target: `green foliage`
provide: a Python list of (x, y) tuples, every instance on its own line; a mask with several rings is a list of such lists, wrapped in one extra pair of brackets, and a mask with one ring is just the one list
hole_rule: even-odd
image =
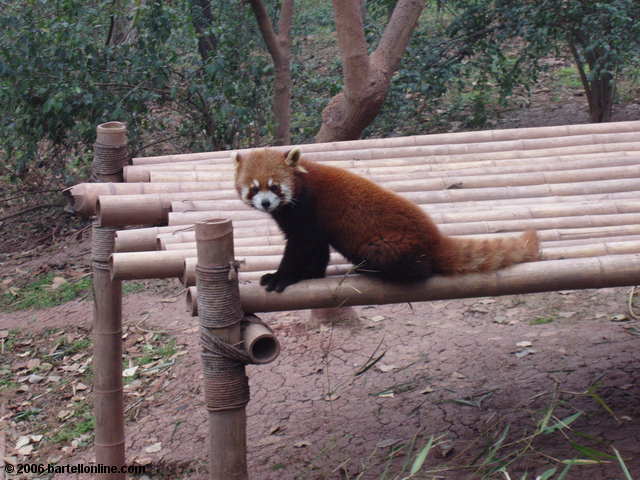
[(29, 171), (41, 167), (50, 169), (53, 181), (65, 184), (75, 181), (73, 174), (88, 164), (88, 152), (95, 138), (95, 126), (101, 122), (117, 119), (128, 123), (130, 145), (134, 151), (141, 149), (145, 140), (141, 134), (160, 134), (169, 125), (177, 124), (177, 134), (185, 143), (185, 148), (224, 148), (248, 144), (255, 135), (264, 135), (269, 121), (265, 115), (271, 85), (263, 79), (271, 64), (256, 48), (258, 37), (248, 17), (249, 10), (223, 1), (217, 4), (210, 30), (217, 40), (217, 49), (206, 59), (198, 54), (192, 9), (188, 0), (173, 2), (136, 2), (130, 19), (131, 40), (117, 45), (107, 44), (111, 23), (117, 14), (115, 2), (104, 0), (85, 2), (78, 0), (27, 0), (4, 3), (0, 23), (0, 126), (0, 152), (6, 169), (2, 173), (14, 181), (29, 179)]
[(607, 120), (612, 106), (616, 78), (623, 67), (636, 59), (640, 41), (640, 4), (634, 0), (610, 0), (594, 2), (571, 0), (560, 2), (549, 0), (534, 2), (519, 0), (504, 0), (499, 2), (471, 0), (461, 0), (454, 3), (460, 12), (450, 26), (449, 33), (453, 37), (460, 36), (467, 39), (466, 47), (473, 55), (468, 57), (470, 62), (476, 62), (478, 69), (483, 65), (488, 76), (480, 79), (480, 83), (490, 80), (496, 83), (502, 96), (510, 95), (518, 84), (527, 88), (535, 83), (542, 68), (540, 60), (546, 55), (568, 51), (572, 54), (588, 99), (593, 121)]

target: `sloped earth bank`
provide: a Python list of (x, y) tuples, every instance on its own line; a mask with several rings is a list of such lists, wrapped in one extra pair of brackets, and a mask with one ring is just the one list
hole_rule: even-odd
[[(357, 308), (362, 320), (361, 326), (306, 328), (306, 311), (263, 315), (273, 325), (284, 349), (274, 364), (248, 368), (252, 399), (248, 406), (248, 465), (253, 479), (335, 479), (379, 477), (388, 464), (394, 474), (433, 436), (440, 440), (427, 459), (420, 478), (473, 479), (482, 477), (477, 468), (467, 470), (459, 467), (482, 462), (483, 454), (510, 426), (497, 458), (526, 446), (526, 442), (513, 443), (531, 434), (550, 406), (556, 406), (548, 425), (583, 411), (565, 432), (536, 436), (526, 453), (516, 459), (507, 469), (512, 478), (520, 478), (525, 471), (539, 474), (561, 460), (586, 457), (571, 444), (612, 454), (611, 445), (618, 449), (635, 479), (640, 470), (640, 322), (624, 318), (630, 289), (618, 288)], [(207, 479), (207, 414), (203, 406), (196, 320), (187, 316), (181, 301), (135, 293), (124, 298), (124, 327), (167, 332), (176, 336), (178, 349), (187, 349), (164, 379), (139, 398), (127, 395), (127, 405), (138, 404), (128, 414), (126, 433), (127, 462), (147, 464), (147, 478)], [(0, 330), (20, 327), (39, 332), (55, 327), (89, 327), (92, 302), (84, 300), (41, 311), (0, 315)], [(617, 462), (607, 458), (603, 464), (573, 466), (566, 479), (624, 479)], [(61, 461), (84, 463), (93, 461), (93, 451), (88, 447)], [(400, 452), (390, 461), (392, 450), (415, 440), (415, 451), (408, 456)], [(376, 365), (357, 375), (358, 371), (385, 352)], [(46, 462), (46, 458), (31, 457), (28, 462)], [(84, 477), (58, 474), (55, 479)], [(10, 433), (6, 444), (15, 442)]]

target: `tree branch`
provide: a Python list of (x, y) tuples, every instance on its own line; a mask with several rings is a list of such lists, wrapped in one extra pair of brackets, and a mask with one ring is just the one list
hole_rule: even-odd
[(62, 208), (65, 206), (61, 204), (43, 204), (41, 205), (33, 206), (20, 211), (0, 218), (0, 222), (3, 222), (9, 219), (17, 217), (36, 210), (47, 208)]
[(364, 30), (361, 6), (361, 0), (333, 0), (337, 38), (342, 57), (344, 85), (344, 92), (347, 97), (356, 97), (361, 94), (369, 76), (370, 64), (367, 45)]
[(379, 42), (378, 46), (371, 56), (372, 62), (376, 67), (385, 70), (385, 73), (393, 73), (397, 68), (401, 58), (405, 51), (417, 22), (425, 5), (425, 0), (398, 0), (388, 23)]
[(266, 44), (267, 48), (275, 63), (278, 62), (281, 56), (280, 46), (270, 18), (261, 0), (249, 0), (249, 3), (255, 15), (258, 25)]

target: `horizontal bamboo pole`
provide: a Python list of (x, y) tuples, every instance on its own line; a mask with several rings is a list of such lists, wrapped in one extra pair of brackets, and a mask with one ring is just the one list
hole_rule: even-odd
[[(90, 216), (95, 215), (98, 197), (102, 196), (123, 195), (158, 194), (168, 194), (204, 192), (205, 197), (198, 197), (205, 199), (227, 199), (231, 197), (230, 191), (218, 191), (218, 182), (193, 182), (189, 183), (88, 183), (78, 184), (64, 191), (71, 206), (77, 214)], [(181, 197), (173, 197), (175, 201)], [(194, 196), (186, 198), (197, 198)]]
[[(556, 239), (550, 240), (552, 233), (560, 231), (556, 229), (538, 231), (538, 235), (543, 248), (564, 247), (591, 244), (606, 242), (610, 243), (615, 242), (635, 242), (640, 240), (640, 235), (612, 235), (608, 227), (601, 229), (582, 229), (591, 231), (592, 236), (581, 238)], [(236, 246), (235, 251), (238, 258), (277, 256), (281, 257), (283, 253), (285, 244), (284, 240), (277, 244), (264, 245)], [(195, 248), (195, 242), (181, 242), (179, 243), (171, 243), (165, 244), (161, 250), (187, 250)], [(474, 235), (475, 238), (487, 239), (492, 238), (504, 237), (507, 235), (501, 234), (487, 234), (480, 236)], [(469, 237), (464, 235), (459, 235), (458, 238)]]
[[(173, 227), (158, 227), (164, 230), (172, 229), (181, 230), (174, 233), (158, 233), (158, 228), (118, 231), (116, 237), (116, 252), (126, 252), (160, 250), (165, 249), (157, 242), (157, 235), (165, 235), (162, 240), (166, 243), (179, 242), (194, 242), (194, 232), (189, 230), (189, 226), (175, 226)], [(561, 228), (538, 230), (540, 237), (543, 241), (551, 240), (562, 240), (594, 237), (601, 236), (634, 235), (640, 233), (640, 225), (615, 225), (613, 226), (595, 227)], [(283, 244), (285, 240), (277, 229), (271, 228), (261, 231), (252, 227), (251, 231), (236, 232), (235, 241), (237, 246), (257, 246)]]
[[(189, 287), (196, 285), (195, 269), (196, 259), (190, 257), (185, 259), (183, 271), (179, 278), (184, 287)], [(257, 281), (266, 273), (271, 273), (276, 269), (277, 265), (262, 270), (242, 270), (242, 266), (238, 273), (240, 282)], [(338, 264), (329, 264), (326, 271), (326, 276), (343, 276), (347, 274), (353, 273), (354, 269), (353, 265), (346, 263), (342, 263)]]
[(529, 293), (570, 289), (599, 288), (640, 284), (640, 254), (635, 254), (526, 263), (490, 273), (455, 276), (438, 276), (422, 282), (396, 284), (357, 274), (346, 278), (329, 278), (303, 281), (289, 287), (282, 293), (267, 292), (254, 284), (240, 285), (242, 307), (245, 312), (264, 312), (360, 305), (397, 303)]
[[(115, 238), (114, 252), (133, 252), (150, 251), (156, 249), (157, 237), (164, 234), (193, 230), (193, 226), (172, 226), (150, 227), (116, 231)], [(191, 237), (194, 241), (196, 237)]]
[[(553, 137), (565, 137), (581, 135), (589, 135), (623, 133), (631, 133), (640, 131), (640, 122), (620, 122), (544, 127), (538, 127), (438, 134), (403, 137), (309, 144), (298, 145), (302, 152), (312, 152), (346, 150), (356, 150), (366, 148), (396, 148), (405, 146), (497, 142), (515, 140), (538, 139)], [(167, 163), (195, 160), (221, 158), (229, 158), (232, 152), (238, 151), (245, 152), (251, 149), (225, 151), (137, 158), (132, 159), (132, 165)], [(276, 147), (284, 151), (289, 150), (292, 146)]]
[[(640, 200), (612, 201), (605, 201), (599, 202), (579, 202), (531, 204), (514, 206), (500, 205), (490, 209), (488, 207), (482, 208), (474, 205), (468, 206), (452, 207), (446, 210), (434, 208), (430, 205), (419, 205), (437, 224), (476, 221), (487, 221), (569, 216), (603, 214), (630, 213), (640, 213)], [(221, 210), (207, 211), (206, 208), (215, 206), (215, 202), (204, 201), (200, 202), (195, 202), (174, 203), (178, 211), (184, 208), (183, 212), (196, 213), (206, 215), (227, 215), (235, 221), (240, 220), (255, 219), (258, 224), (269, 219), (263, 212), (247, 209), (245, 205), (242, 210), (236, 211), (231, 210), (227, 211)]]
[[(165, 211), (171, 201), (191, 199), (224, 200), (237, 200), (237, 194), (233, 188), (217, 189), (228, 182), (191, 182), (182, 183), (92, 184), (78, 184), (65, 192), (71, 199), (76, 212), (86, 215), (94, 215), (98, 207), (98, 197), (103, 196), (99, 206), (105, 225), (113, 225), (106, 216), (111, 213), (111, 208), (126, 208), (123, 204), (130, 202), (144, 202), (156, 217)], [(437, 201), (425, 199), (434, 197), (428, 188), (442, 188), (443, 184), (437, 185), (430, 185), (423, 182), (406, 182), (395, 186), (395, 190), (405, 194), (410, 200), (419, 202), (421, 198), (426, 202)], [(542, 191), (548, 195), (559, 189), (557, 194), (564, 195), (579, 193), (587, 194), (592, 186), (587, 181), (576, 183), (561, 183), (555, 188), (547, 192), (539, 185), (538, 192)], [(603, 188), (597, 188), (596, 192), (607, 192), (637, 189), (637, 179), (628, 179), (619, 183), (621, 188), (616, 190), (615, 185), (603, 183)], [(478, 189), (469, 188), (459, 189), (454, 188), (441, 193), (436, 198), (451, 196), (455, 198), (472, 194), (463, 192), (470, 192)], [(493, 189), (487, 188), (478, 199), (504, 198), (504, 191), (501, 196), (491, 197)], [(460, 180), (464, 185), (469, 179), (450, 179), (444, 186), (455, 185)], [(154, 200), (134, 199), (144, 194), (158, 195)], [(383, 182), (384, 186), (394, 189), (394, 184)], [(122, 200), (114, 200), (113, 196), (127, 196)], [(617, 167), (623, 169), (628, 167)]]
[[(575, 183), (549, 184), (509, 187), (454, 189), (426, 191), (417, 191), (408, 193), (402, 192), (405, 197), (419, 204), (436, 203), (450, 203), (466, 201), (478, 201), (502, 199), (510, 202), (514, 199), (550, 196), (562, 196), (601, 193), (609, 193), (640, 190), (640, 179), (626, 179), (594, 181)], [(168, 218), (169, 225), (189, 224), (216, 216), (220, 216), (220, 212), (187, 212), (169, 213)]]
[[(446, 189), (454, 187), (459, 188), (482, 188), (508, 186), (524, 186), (546, 184), (571, 183), (640, 177), (640, 165), (626, 165), (617, 167), (611, 166), (596, 168), (585, 168), (569, 170), (514, 173), (509, 174), (505, 173), (486, 175), (455, 175), (445, 174), (435, 177), (417, 178), (412, 175), (408, 178), (400, 180), (395, 179), (389, 180), (384, 177), (378, 179), (383, 186), (397, 192)], [(219, 181), (220, 189), (226, 189), (233, 190), (235, 183), (231, 181)]]
[[(574, 211), (568, 211), (569, 215), (554, 217), (532, 217), (506, 214), (504, 219), (500, 219), (499, 211), (494, 213), (488, 212), (484, 215), (474, 215), (472, 211), (466, 216), (453, 213), (441, 218), (446, 222), (437, 222), (442, 233), (449, 235), (478, 234), (482, 233), (522, 231), (531, 228), (537, 229), (556, 228), (577, 228), (620, 225), (628, 225), (640, 222), (640, 213), (592, 214), (573, 215)], [(235, 229), (240, 237), (245, 236), (247, 232), (253, 236), (279, 234), (279, 228), (268, 218), (262, 219), (244, 219), (234, 220)], [(190, 224), (221, 216), (210, 212), (188, 212), (184, 213), (170, 214), (169, 221), (171, 225)], [(496, 218), (489, 218), (493, 213)]]
[[(193, 275), (189, 270), (190, 264), (185, 260), (195, 256), (195, 249), (183, 249), (148, 252), (114, 253), (111, 257), (110, 265), (113, 279), (118, 280), (124, 280), (150, 278), (163, 278), (178, 277), (189, 278)], [(626, 241), (624, 242), (596, 242), (586, 245), (566, 246), (547, 248), (543, 249), (541, 258), (546, 259), (603, 255), (607, 253), (616, 254), (640, 251), (640, 242)], [(276, 269), (281, 259), (281, 255), (264, 255), (256, 256), (237, 257), (242, 260), (240, 272), (261, 271), (267, 271)], [(349, 263), (340, 255), (332, 252), (330, 264), (339, 266), (341, 268), (349, 268)]]
[(185, 258), (196, 257), (197, 255), (196, 249), (191, 249), (187, 250), (156, 251), (148, 252), (138, 252), (112, 253), (110, 260), (110, 267), (112, 279), (119, 280), (162, 278), (180, 277), (183, 271)]
[[(583, 217), (594, 215), (640, 214), (640, 201), (606, 201), (601, 203), (587, 202), (579, 203), (530, 205), (514, 208), (495, 208), (491, 210), (470, 208), (444, 212), (430, 211), (429, 206), (421, 206), (422, 209), (429, 213), (432, 219), (446, 231), (448, 227), (441, 226), (452, 223), (491, 222), (502, 221), (530, 220), (544, 218)], [(237, 233), (242, 234), (248, 229), (250, 233), (254, 233), (256, 228), (270, 227), (272, 223), (270, 219), (263, 214), (250, 212), (229, 212), (230, 216), (236, 220), (236, 226)], [(214, 216), (220, 212), (211, 213), (207, 212), (191, 212), (195, 214), (205, 216)], [(157, 249), (174, 249), (179, 247), (173, 246), (160, 247)], [(610, 221), (612, 217), (605, 217), (605, 221)], [(636, 217), (622, 217), (629, 218), (633, 221)], [(255, 221), (245, 222), (248, 218)], [(533, 226), (537, 224), (533, 222), (528, 223)], [(191, 236), (187, 241), (193, 241)], [(547, 224), (543, 224), (542, 229)]]
[[(640, 242), (634, 241), (611, 242), (606, 241), (575, 245), (563, 245), (552, 247), (542, 246), (540, 260), (553, 260), (571, 258), (579, 258), (636, 253), (640, 253)], [(240, 270), (240, 280), (247, 280), (247, 274), (254, 272), (260, 272), (260, 276), (265, 272), (277, 270), (282, 255), (265, 256), (239, 258), (244, 261)], [(333, 269), (333, 274), (343, 275), (353, 270), (353, 266), (341, 256), (332, 254), (330, 265)], [(195, 266), (192, 261), (187, 258), (184, 265), (184, 270), (181, 277), (184, 286), (191, 286), (195, 284)], [(251, 279), (256, 278), (251, 275)]]
[[(181, 232), (161, 234), (156, 237), (155, 250), (177, 249), (169, 246), (182, 243), (186, 245), (194, 242), (195, 238), (193, 232), (188, 231), (186, 232)], [(257, 237), (246, 237), (234, 238), (236, 247), (254, 247), (259, 246), (284, 245), (284, 236), (279, 234), (274, 235)], [(145, 250), (153, 250), (153, 248), (149, 248)]]
[[(633, 201), (639, 196), (634, 191), (599, 194), (574, 195), (507, 199), (473, 201), (463, 201), (454, 203), (418, 203), (429, 215), (434, 215), (438, 212), (469, 210), (520, 209), (526, 209), (532, 206), (550, 204), (574, 204), (591, 203), (606, 204), (610, 202)], [(216, 201), (202, 200), (192, 200), (194, 201), (171, 202), (171, 211), (176, 212), (184, 212), (207, 211), (213, 214), (218, 213), (233, 217), (235, 211), (250, 211), (252, 210), (239, 200)], [(264, 213), (253, 210), (257, 219), (266, 217)], [(411, 200), (412, 192), (400, 194)]]
[[(550, 148), (534, 150), (511, 150), (482, 152), (450, 153), (440, 150), (435, 150), (430, 153), (415, 149), (398, 153), (394, 150), (383, 151), (375, 158), (356, 158), (348, 152), (329, 152), (321, 158), (309, 154), (304, 157), (324, 164), (343, 168), (356, 169), (415, 167), (429, 165), (435, 170), (442, 169), (481, 167), (488, 162), (493, 162), (496, 167), (505, 163), (514, 165), (523, 160), (538, 159), (543, 162), (550, 161), (554, 158), (567, 160), (571, 158), (575, 159), (612, 155), (616, 156), (637, 155), (640, 150), (640, 141), (604, 144), (593, 144)], [(215, 168), (221, 172), (228, 172), (232, 175), (234, 167), (233, 163), (229, 158), (212, 164), (209, 160), (186, 164), (203, 170)], [(125, 170), (129, 182), (135, 179), (148, 182), (151, 178), (151, 173), (138, 175), (129, 170)], [(176, 168), (175, 164), (162, 164), (144, 168), (150, 168), (157, 173), (162, 172), (161, 167), (172, 166)]]
[[(339, 164), (334, 166), (349, 168), (352, 172), (378, 182), (397, 180), (404, 180), (408, 178), (418, 179), (448, 176), (504, 175), (509, 174), (597, 168), (606, 168), (626, 166), (636, 166), (640, 161), (640, 153), (632, 154), (625, 152), (614, 152), (609, 154), (596, 154), (573, 156), (545, 157), (533, 162), (529, 159), (519, 159), (498, 161), (494, 160), (480, 161), (474, 160), (470, 162), (447, 164), (428, 163), (405, 165), (397, 165), (382, 167), (355, 167), (343, 166)], [(234, 175), (234, 168), (231, 164), (227, 169), (212, 165), (202, 165), (200, 170), (186, 171), (163, 170), (159, 171), (147, 171), (145, 175), (133, 176), (138, 181), (166, 182), (173, 181), (187, 182), (198, 181), (227, 181), (232, 182)], [(184, 167), (184, 165), (167, 164), (167, 167)], [(322, 162), (328, 164), (338, 162)]]

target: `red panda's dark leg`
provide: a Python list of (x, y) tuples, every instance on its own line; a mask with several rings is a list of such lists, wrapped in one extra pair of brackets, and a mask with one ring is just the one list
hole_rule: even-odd
[(324, 277), (329, 260), (329, 245), (327, 240), (316, 232), (297, 232), (288, 237), (283, 257), (277, 271), (273, 273), (266, 274), (261, 277), (260, 283), (265, 286), (267, 291), (281, 292), (288, 286), (304, 279)]

